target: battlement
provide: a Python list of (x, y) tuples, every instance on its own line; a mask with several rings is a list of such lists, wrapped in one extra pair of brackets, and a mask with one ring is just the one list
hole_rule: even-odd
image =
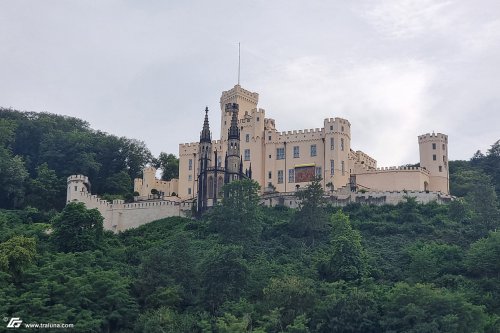
[(72, 175), (68, 177), (67, 180), (68, 183), (74, 181), (81, 181), (85, 183), (89, 183), (89, 180), (87, 176), (81, 175)]
[(447, 143), (448, 141), (448, 136), (444, 134), (440, 133), (435, 133), (429, 134), (431, 133), (426, 133), (426, 134), (418, 136), (418, 142), (420, 143), (427, 142), (438, 141)]
[(244, 97), (250, 101), (256, 104), (258, 103), (259, 94), (251, 92), (243, 88), (239, 85), (235, 85), (232, 89), (227, 91), (223, 91), (220, 100), (221, 105), (222, 105), (226, 104), (224, 102), (238, 95)]
[(312, 129), (297, 130), (287, 131), (283, 131), (278, 133), (279, 136), (286, 136), (303, 134), (307, 135), (314, 134), (319, 134), (323, 133), (323, 129), (321, 128), (316, 128)]
[(337, 123), (348, 126), (349, 127), (351, 126), (350, 122), (346, 119), (337, 117), (333, 118), (325, 118), (324, 121), (325, 124), (332, 124)]
[(374, 168), (370, 168), (364, 165), (359, 165), (357, 166), (358, 170), (357, 174), (364, 173), (375, 173), (396, 172), (421, 172), (429, 175), (429, 171), (424, 168), (420, 167), (397, 166), (383, 167)]

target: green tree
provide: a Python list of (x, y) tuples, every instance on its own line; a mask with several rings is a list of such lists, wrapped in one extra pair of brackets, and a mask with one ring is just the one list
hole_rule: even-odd
[(208, 229), (219, 234), (225, 242), (246, 242), (258, 239), (262, 230), (262, 213), (259, 204), (259, 198), (258, 191), (260, 187), (255, 181), (248, 179), (234, 181), (228, 184), (224, 185), (223, 190), (225, 194), (222, 200), (222, 204), (215, 207), (211, 213), (207, 215), (208, 223)]
[(410, 279), (419, 282), (431, 282), (436, 278), (444, 274), (452, 274), (460, 272), (462, 268), (462, 251), (457, 245), (440, 244), (432, 242), (430, 243), (418, 243), (408, 247), (407, 251), (410, 258), (409, 271)]
[(316, 296), (313, 287), (313, 281), (295, 276), (286, 276), (282, 278), (271, 278), (268, 286), (264, 288), (263, 292), (266, 302), (267, 307), (271, 310), (276, 309), (279, 314), (278, 328), (277, 326), (276, 329), (282, 329), (292, 324), (297, 317), (304, 314), (313, 307)]
[(361, 278), (366, 272), (366, 255), (361, 244), (361, 236), (357, 230), (352, 229), (348, 216), (340, 211), (331, 216), (332, 229), (331, 252), (329, 258), (319, 264), (319, 272), (321, 277), (327, 280), (332, 281), (341, 279), (346, 280), (353, 280)]
[(17, 208), (21, 206), (24, 200), (25, 192), (25, 182), (28, 177), (28, 172), (27, 172), (23, 161), (20, 156), (12, 156), (9, 150), (8, 150), (0, 146), (0, 208)]
[(36, 178), (30, 180), (28, 188), (29, 190), (27, 195), (26, 202), (29, 205), (37, 208), (46, 210), (60, 208), (64, 205), (65, 197), (61, 195), (66, 188), (65, 183), (58, 178), (54, 170), (49, 169), (47, 164), (44, 163), (36, 168)]
[(153, 165), (157, 168), (162, 169), (162, 174), (161, 179), (167, 181), (171, 180), (171, 179), (179, 177), (179, 159), (173, 154), (169, 154), (161, 152), (158, 158), (153, 160)]
[(19, 236), (15, 236), (0, 244), (0, 270), (10, 273), (16, 283), (20, 278), (23, 272), (28, 266), (32, 264), (37, 253), (36, 248), (36, 242), (34, 238)]
[(76, 202), (68, 203), (61, 213), (56, 216), (52, 222), (53, 230), (52, 239), (59, 250), (65, 252), (75, 252), (95, 249), (100, 244), (103, 232), (103, 217), (97, 209), (86, 209), (83, 203)]
[(292, 232), (295, 236), (307, 238), (310, 243), (314, 245), (315, 240), (319, 238), (323, 238), (327, 236), (328, 215), (325, 209), (325, 205), (324, 192), (319, 179), (315, 179), (310, 185), (296, 192), (296, 196), (299, 200), (299, 209), (292, 219), (290, 225)]
[(467, 254), (466, 263), (468, 270), (475, 275), (480, 276), (500, 278), (500, 230), (495, 232), (492, 232), (486, 237), (479, 240), (472, 244)]
[(382, 327), (382, 331), (387, 332), (406, 332), (410, 333), (425, 332), (444, 332), (457, 333), (480, 332), (485, 328), (487, 318), (482, 307), (469, 303), (463, 295), (450, 292), (446, 290), (435, 289), (431, 286), (422, 284), (418, 284), (411, 286), (405, 283), (397, 283), (386, 295), (387, 299), (382, 308), (384, 315), (381, 320)]
[(248, 269), (246, 261), (242, 258), (242, 248), (235, 246), (224, 246), (218, 245), (210, 251), (202, 262), (200, 267), (201, 277), (201, 282), (203, 286), (203, 299), (205, 304), (212, 313), (222, 304), (226, 301), (238, 299), (246, 285), (248, 274)]

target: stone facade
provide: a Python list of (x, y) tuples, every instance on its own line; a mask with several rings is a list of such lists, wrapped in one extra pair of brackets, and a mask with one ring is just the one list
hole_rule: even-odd
[[(221, 135), (219, 140), (212, 140), (212, 160), (214, 165), (223, 166), (223, 159), (227, 151), (228, 139), (228, 131), (231, 121), (231, 113), (224, 109), (225, 104), (234, 103), (239, 104), (238, 124), (240, 132), (240, 149), (243, 170), (252, 169), (252, 178), (260, 184), (262, 192), (288, 192), (307, 185), (311, 174), (322, 177), (322, 184), (325, 190), (336, 189), (348, 186), (354, 189), (362, 189), (372, 191), (432, 191), (449, 194), (447, 155), (447, 136), (441, 133), (421, 135), (418, 139), (420, 150), (420, 167), (412, 168), (399, 167), (377, 168), (377, 161), (364, 152), (351, 149), (351, 125), (349, 121), (338, 117), (324, 119), (321, 128), (286, 131), (277, 131), (275, 119), (267, 118), (265, 110), (257, 108), (259, 94), (248, 91), (237, 85), (233, 89), (223, 92), (220, 99), (221, 111)], [(198, 171), (196, 167), (199, 156), (199, 142), (179, 144), (179, 169), (178, 192), (179, 197), (184, 200), (197, 197), (197, 183)]]

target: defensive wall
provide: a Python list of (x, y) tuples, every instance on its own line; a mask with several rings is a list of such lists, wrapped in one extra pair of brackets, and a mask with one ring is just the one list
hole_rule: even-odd
[(144, 224), (160, 219), (172, 216), (181, 216), (185, 217), (189, 216), (192, 208), (192, 203), (172, 200), (165, 200), (159, 199), (126, 203), (122, 200), (115, 200), (111, 203), (99, 197), (88, 192), (84, 182), (88, 182), (88, 178), (81, 175), (68, 176), (68, 189), (67, 202), (83, 202), (88, 209), (97, 209), (104, 218), (104, 229), (118, 232), (137, 227)]

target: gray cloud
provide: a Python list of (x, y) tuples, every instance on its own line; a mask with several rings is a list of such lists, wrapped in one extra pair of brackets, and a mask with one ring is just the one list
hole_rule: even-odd
[(486, 149), (500, 137), (500, 97), (497, 90), (500, 85), (500, 4), (494, 0), (466, 1), (394, 0), (340, 2), (312, 1), (305, 3), (301, 1), (117, 1), (26, 1), (0, 2), (0, 105), (24, 110), (45, 111), (79, 117), (89, 121), (94, 128), (144, 140), (155, 154), (164, 151), (177, 153), (178, 143), (194, 141), (198, 138), (205, 105), (210, 106), (212, 127), (217, 137), (219, 128), (219, 98), (221, 91), (229, 89), (236, 83), (237, 43), (242, 42), (242, 86), (260, 94), (260, 107), (265, 108), (268, 117), (276, 119), (279, 130), (321, 127), (323, 118), (339, 116), (351, 120), (353, 148), (372, 154), (382, 166), (418, 162), (417, 134), (434, 131), (450, 134), (450, 159), (467, 159), (478, 149)]

